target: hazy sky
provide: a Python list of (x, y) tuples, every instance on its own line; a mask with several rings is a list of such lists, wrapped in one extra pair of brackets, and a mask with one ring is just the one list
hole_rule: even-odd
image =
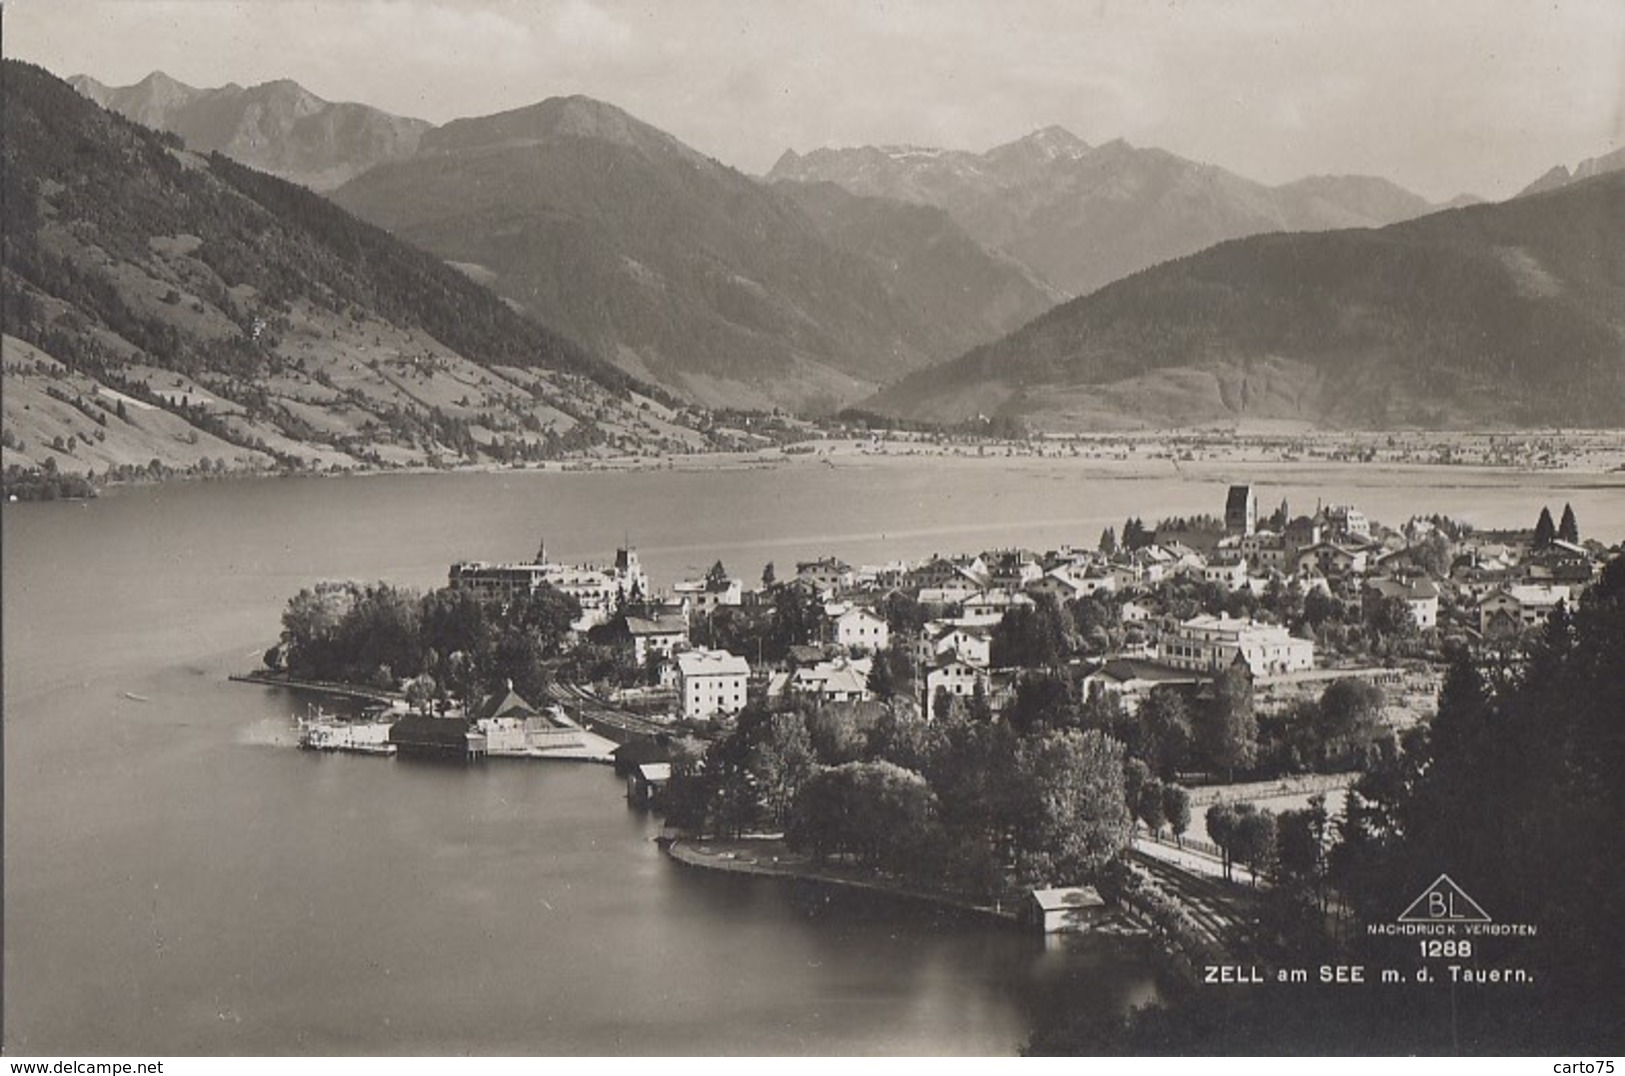
[(292, 78), (325, 99), (354, 100), (437, 122), (516, 107), (555, 95), (582, 93), (608, 100), (742, 171), (764, 172), (784, 149), (900, 142), (981, 150), (1054, 122), (1095, 144), (1120, 136), (1137, 145), (1156, 145), (1272, 183), (1327, 172), (1381, 174), (1436, 200), (1466, 190), (1492, 197), (1508, 196), (1555, 163), (1571, 164), (1625, 144), (1625, 3), (1620, 0), (1346, 0), (1265, 0), (1125, 3), (1118, 0), (538, 0), (261, 0), (257, 2), (9, 0), (4, 5), (4, 51), (64, 75), (85, 73), (116, 86), (135, 82), (156, 68), (197, 87)]

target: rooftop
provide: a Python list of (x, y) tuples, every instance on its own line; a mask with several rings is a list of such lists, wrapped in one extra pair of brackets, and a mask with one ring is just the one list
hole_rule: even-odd
[(1089, 886), (1036, 889), (1032, 891), (1033, 898), (1044, 911), (1053, 911), (1071, 908), (1103, 907), (1105, 902), (1094, 887)]
[(680, 673), (685, 677), (717, 675), (748, 675), (749, 669), (746, 659), (726, 651), (706, 650), (691, 650), (679, 654), (677, 660)]

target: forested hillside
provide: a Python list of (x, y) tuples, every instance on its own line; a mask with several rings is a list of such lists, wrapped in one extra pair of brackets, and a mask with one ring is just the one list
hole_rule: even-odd
[(1009, 337), (895, 385), (876, 398), (875, 407), (916, 418), (953, 419), (981, 413), (1021, 416), (1045, 428), (1191, 424), (1271, 417), (1356, 427), (1500, 425), (1618, 426), (1625, 423), (1625, 177), (1616, 172), (1546, 194), (1444, 212), (1378, 230), (1262, 236), (1239, 240), (1151, 269), (1054, 310)]
[[(922, 222), (914, 208), (893, 203), (825, 205), (811, 214), (800, 201), (728, 168), (607, 103), (580, 96), (554, 99), (503, 114), (455, 121), (426, 134), (414, 158), (378, 166), (332, 193), (338, 204), (457, 265), (538, 319), (577, 339), (629, 372), (707, 406), (834, 409), (913, 369), (950, 358), (1046, 310), (1055, 296), (1018, 267), (986, 253), (945, 217)], [(860, 208), (867, 223), (853, 227), (842, 214)]]

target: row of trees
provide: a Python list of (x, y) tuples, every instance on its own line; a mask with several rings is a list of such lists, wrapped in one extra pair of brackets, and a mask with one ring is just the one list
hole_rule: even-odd
[(367, 683), (391, 689), (403, 680), (431, 676), (437, 696), (471, 700), (511, 683), (524, 695), (539, 698), (550, 678), (549, 665), (559, 658), (581, 611), (576, 599), (547, 585), (503, 605), (483, 603), (470, 591), (444, 587), (424, 594), (383, 584), (327, 583), (302, 590), (290, 600), (283, 614), (281, 641), (265, 655), (266, 665), (304, 679)]
[(1552, 516), (1547, 506), (1542, 508), (1534, 533), (1532, 548), (1537, 551), (1549, 549), (1555, 539), (1578, 545), (1580, 539), (1577, 521), (1571, 505), (1565, 504), (1560, 523), (1554, 524)]
[[(1039, 670), (1025, 674), (1016, 683), (1014, 696), (1004, 712), (1004, 721), (1021, 734), (1072, 729), (1107, 733), (1124, 745), (1130, 757), (1139, 759), (1160, 779), (1171, 780), (1181, 772), (1198, 769), (1231, 777), (1250, 768), (1257, 757), (1258, 737), (1250, 671), (1239, 662), (1219, 672), (1209, 686), (1199, 693), (1176, 687), (1155, 687), (1135, 714), (1126, 713), (1115, 694), (1085, 694), (1081, 667)], [(933, 714), (939, 718), (957, 713), (976, 714), (987, 706), (978, 693), (968, 704), (941, 691), (933, 702)]]

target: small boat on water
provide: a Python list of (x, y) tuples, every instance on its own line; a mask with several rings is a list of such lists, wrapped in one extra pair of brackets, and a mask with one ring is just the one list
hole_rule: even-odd
[(124, 692), (124, 697), (130, 700), (145, 703), (150, 702), (150, 698), (131, 692)]

